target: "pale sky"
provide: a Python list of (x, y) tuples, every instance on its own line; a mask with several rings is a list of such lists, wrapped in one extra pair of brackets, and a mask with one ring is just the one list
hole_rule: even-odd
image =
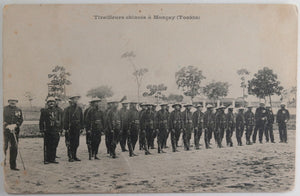
[[(102, 85), (111, 86), (116, 96), (126, 95), (131, 97), (136, 95), (136, 85), (132, 74), (133, 70), (129, 62), (120, 56), (127, 51), (133, 51), (136, 55), (134, 62), (142, 67), (150, 69), (143, 82), (142, 93), (146, 90), (145, 85), (164, 83), (168, 88), (166, 94), (173, 93), (182, 93), (177, 88), (175, 81), (175, 72), (184, 66), (193, 65), (199, 67), (206, 78), (202, 84), (207, 84), (213, 80), (227, 82), (231, 85), (228, 97), (241, 97), (240, 79), (236, 72), (239, 68), (247, 68), (252, 74), (265, 66), (272, 68), (285, 88), (296, 86), (297, 62), (297, 13), (296, 6), (288, 5), (154, 5), (86, 5), (59, 5), (11, 5), (4, 8), (3, 57), (4, 101), (9, 97), (14, 96), (19, 97), (21, 106), (28, 104), (23, 94), (27, 91), (32, 92), (36, 98), (32, 104), (42, 105), (47, 94), (48, 73), (57, 65), (64, 65), (71, 74), (70, 80), (74, 83), (67, 89), (68, 94), (77, 93), (83, 95), (83, 102), (88, 99), (84, 97), (89, 89)], [(165, 16), (176, 15), (195, 15), (200, 16), (200, 20), (185, 21), (181, 20), (170, 21), (160, 20), (94, 20), (93, 15), (139, 15), (152, 16), (156, 14)]]

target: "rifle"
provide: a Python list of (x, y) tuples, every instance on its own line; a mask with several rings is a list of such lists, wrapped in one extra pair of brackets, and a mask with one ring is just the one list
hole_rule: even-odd
[(24, 171), (26, 170), (25, 167), (25, 166), (21, 153), (20, 149), (18, 147), (18, 141), (15, 134), (15, 130), (13, 130), (12, 133), (14, 137), (16, 145), (17, 148), (19, 153), (20, 157), (23, 167)]

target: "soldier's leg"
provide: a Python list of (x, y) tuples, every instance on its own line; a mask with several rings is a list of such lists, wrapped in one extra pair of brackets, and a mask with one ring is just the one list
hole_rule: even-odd
[(282, 123), (278, 123), (279, 135), (280, 142), (283, 142), (283, 128)]
[(221, 130), (220, 134), (221, 132), (220, 139), (221, 144), (222, 146), (222, 142), (224, 137), (224, 130), (225, 132), (224, 128), (221, 128), (220, 132)]
[(194, 129), (194, 144), (196, 149), (199, 148), (198, 134), (198, 129)]
[(231, 148), (233, 146), (232, 137), (234, 129), (235, 128), (231, 127), (229, 133), (229, 144)]
[(270, 130), (268, 129), (270, 128), (269, 125), (266, 125), (264, 130), (266, 141), (267, 142), (269, 142), (270, 131), (269, 133)]
[(240, 129), (237, 128), (236, 131), (236, 137), (238, 145), (240, 145), (239, 139), (239, 135)]
[(167, 148), (167, 141), (170, 133), (168, 132), (167, 131), (166, 136), (164, 142), (164, 148)]
[(101, 132), (100, 131), (98, 132), (97, 133), (95, 137), (95, 146), (94, 153), (95, 159), (97, 154), (98, 154), (99, 148), (101, 141)]
[(129, 132), (127, 140), (127, 145), (129, 153), (129, 156), (133, 156), (133, 149), (132, 140), (133, 136), (131, 132), (130, 134)]
[(264, 130), (264, 125), (259, 125), (258, 129), (259, 133), (259, 142), (262, 143), (263, 136)]
[(206, 148), (209, 148), (209, 131), (206, 127), (205, 132), (204, 140), (205, 138), (205, 144)]
[(158, 134), (157, 137), (158, 152), (159, 153), (160, 153), (162, 149), (162, 144), (163, 140), (162, 136), (163, 138), (162, 130), (160, 129)]
[(175, 129), (176, 143), (176, 147), (180, 146), (178, 144), (180, 138), (181, 132), (179, 129)]
[(258, 125), (255, 125), (252, 137), (252, 142), (255, 143), (256, 141), (257, 133), (258, 129)]
[(171, 130), (171, 137), (172, 151), (175, 152), (176, 150), (176, 146), (177, 148), (176, 143), (176, 137), (175, 130)]
[(9, 130), (5, 129), (3, 133), (4, 144), (3, 146), (5, 157), (6, 155), (6, 153), (8, 149), (9, 137)]
[(16, 167), (16, 161), (18, 150), (18, 141), (16, 141), (16, 139), (12, 133), (9, 134), (10, 150), (10, 167), (11, 169), (15, 169)]
[(187, 144), (188, 150), (190, 147), (190, 142), (192, 133), (192, 129), (190, 127), (187, 133)]
[(274, 139), (273, 126), (271, 123), (269, 126), (269, 130), (270, 140), (273, 144), (274, 143)]
[(287, 124), (285, 123), (283, 123), (283, 140), (286, 144), (287, 142), (287, 138), (288, 140), (287, 135)]
[(135, 150), (135, 148), (139, 135), (138, 137), (139, 131), (137, 130), (132, 130), (131, 145), (132, 143), (133, 150)]
[(51, 133), (49, 139), (49, 158), (50, 162), (54, 162), (56, 157), (56, 150), (57, 142), (59, 135), (58, 133)]

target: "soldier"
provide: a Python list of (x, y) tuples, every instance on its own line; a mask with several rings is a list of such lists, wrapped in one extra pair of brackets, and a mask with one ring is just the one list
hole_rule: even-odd
[(226, 140), (227, 146), (233, 147), (231, 146), (233, 146), (232, 137), (235, 126), (235, 120), (233, 112), (233, 107), (231, 106), (229, 107), (228, 108), (228, 113), (226, 115)]
[(215, 118), (213, 112), (213, 106), (209, 104), (205, 107), (207, 107), (207, 111), (204, 114), (204, 120), (205, 136), (205, 145), (207, 149), (211, 148), (210, 145), (210, 141), (212, 137), (212, 133), (215, 127)]
[(158, 111), (156, 116), (157, 120), (156, 119), (157, 125), (157, 137), (158, 149), (158, 153), (165, 153), (163, 150), (167, 133), (168, 133), (168, 124), (169, 116), (167, 110), (166, 111), (167, 104), (164, 103), (159, 106), (161, 106), (161, 110)]
[(175, 109), (171, 112), (169, 120), (169, 125), (171, 132), (171, 138), (172, 148), (173, 152), (178, 152), (177, 147), (178, 147), (178, 143), (180, 136), (181, 133), (183, 129), (183, 120), (181, 110), (181, 104), (177, 103), (175, 104), (174, 104), (171, 106)]
[(154, 141), (157, 135), (156, 128), (157, 130), (157, 125), (156, 116), (157, 114), (156, 109), (157, 105), (155, 104), (151, 104), (151, 121), (149, 122), (153, 121), (153, 127), (151, 137), (151, 144), (150, 142), (151, 149), (155, 149), (154, 145)]
[(199, 104), (194, 107), (197, 109), (193, 114), (193, 118), (194, 132), (194, 141), (195, 149), (199, 150), (200, 143), (199, 143), (202, 133), (203, 125), (204, 121), (203, 116), (204, 118), (204, 115), (201, 110), (203, 108), (201, 104)]
[(81, 161), (77, 156), (77, 149), (79, 145), (80, 133), (81, 133), (84, 126), (82, 108), (78, 105), (78, 101), (81, 97), (79, 95), (75, 95), (70, 97), (70, 106), (69, 106), (64, 110), (63, 119), (63, 123), (66, 133), (69, 137), (69, 149), (68, 147), (69, 153), (68, 151), (69, 158), (69, 162), (77, 161)]
[[(169, 135), (170, 131), (168, 128), (168, 131), (166, 135), (166, 138), (164, 140), (164, 145), (163, 143), (164, 148), (168, 148), (167, 143), (167, 142)], [(168, 116), (170, 116), (169, 107), (169, 106), (167, 103), (166, 110), (168, 114)]]
[(244, 127), (245, 123), (244, 112), (243, 114), (244, 108), (242, 107), (238, 109), (240, 110), (239, 111), (236, 117), (236, 135), (238, 146), (242, 146), (242, 141), (241, 139), (243, 135)]
[(61, 130), (62, 122), (62, 116), (61, 112), (56, 106), (56, 101), (54, 97), (48, 97), (47, 102), (48, 107), (42, 110), (41, 109), (41, 113), (39, 123), (39, 127), (41, 132), (44, 137), (44, 164), (53, 163), (59, 163), (55, 160), (56, 158), (56, 153), (57, 145), (59, 138), (59, 134)]
[(266, 142), (269, 142), (269, 138), (271, 141), (271, 143), (275, 143), (274, 138), (273, 130), (274, 116), (272, 109), (270, 105), (269, 104), (266, 108), (267, 113), (266, 116), (267, 117), (265, 131)]
[(190, 141), (193, 129), (193, 113), (191, 112), (192, 104), (188, 104), (184, 105), (185, 109), (182, 114), (183, 122), (183, 133), (184, 149), (188, 151), (190, 148)]
[(287, 126), (286, 126), (290, 118), (289, 111), (286, 109), (285, 108), (286, 104), (285, 103), (281, 103), (281, 109), (278, 110), (276, 118), (276, 121), (278, 124), (279, 131), (280, 143), (285, 142), (283, 143), (287, 143)]
[(106, 119), (108, 114), (112, 107), (112, 103), (108, 102), (110, 103), (107, 103), (107, 108), (104, 113), (105, 115), (105, 132), (104, 130), (105, 134), (105, 143), (107, 151), (107, 154), (110, 154), (109, 150), (110, 148), (108, 138), (108, 134), (105, 133), (108, 133), (107, 126), (107, 119)]
[(151, 107), (147, 105), (149, 104), (143, 104), (141, 105), (142, 109), (140, 112), (140, 123), (141, 129), (139, 137), (140, 137), (140, 151), (141, 149), (141, 148), (145, 150), (145, 155), (149, 155), (150, 153), (148, 149), (151, 135), (152, 134), (152, 130), (150, 128), (150, 122), (149, 124), (151, 112), (150, 111)]
[[(260, 102), (260, 104), (258, 108), (256, 109), (255, 116), (256, 125), (256, 129), (259, 130), (259, 142), (262, 143), (263, 134), (265, 131), (266, 122), (267, 118), (267, 113), (266, 111), (264, 102)], [(257, 131), (255, 129), (254, 131), (253, 138), (253, 142), (255, 143)]]
[(90, 125), (87, 119), (87, 115), (89, 112), (94, 106), (96, 102), (94, 102), (94, 98), (92, 98), (92, 99), (89, 103), (89, 107), (86, 109), (85, 110), (83, 115), (84, 121), (84, 125), (86, 132), (86, 142), (88, 150), (89, 156), (89, 160), (91, 160), (92, 154), (92, 140), (91, 131), (89, 129)]
[(218, 111), (216, 115), (216, 130), (214, 130), (218, 133), (216, 134), (217, 138), (217, 143), (219, 148), (222, 148), (222, 141), (224, 137), (224, 133), (226, 128), (226, 116), (224, 112), (225, 107), (223, 105), (218, 108)]
[(17, 107), (18, 99), (14, 98), (12, 98), (8, 100), (8, 106), (5, 106), (3, 112), (3, 119), (4, 139), (4, 152), (6, 157), (6, 152), (8, 148), (8, 144), (10, 143), (10, 150), (9, 148), (10, 154), (10, 169), (18, 171), (19, 170), (16, 165), (16, 161), (18, 150), (18, 140), (20, 129), (21, 124), (22, 126), (23, 120), (22, 110)]
[[(145, 143), (144, 139), (146, 139), (143, 137), (146, 137), (143, 132), (144, 130), (145, 132), (145, 127), (143, 127), (142, 128), (142, 124), (139, 125), (141, 126), (141, 131), (139, 133), (139, 150), (141, 150), (145, 148)], [(144, 112), (147, 110), (147, 107), (145, 103), (141, 103), (140, 105), (141, 109), (141, 111), (139, 111), (139, 113), (140, 123), (141, 123), (141, 117), (142, 117)], [(143, 125), (144, 126), (144, 123)]]
[(128, 137), (128, 131), (129, 127), (128, 120), (128, 107), (129, 103), (124, 101), (123, 103), (122, 101), (122, 107), (119, 112), (120, 116), (121, 123), (120, 138), (120, 144), (122, 151), (123, 152), (128, 151), (125, 146), (126, 146), (126, 142)]
[(106, 132), (108, 139), (109, 144), (109, 149), (110, 155), (112, 158), (116, 158), (116, 155), (115, 150), (119, 140), (120, 126), (120, 115), (117, 109), (118, 107), (119, 102), (117, 101), (110, 101), (110, 102), (112, 105), (107, 115), (107, 132)]
[(129, 126), (128, 133), (128, 139), (127, 143), (128, 145), (129, 155), (130, 157), (134, 156), (138, 156), (134, 153), (135, 146), (137, 142), (140, 130), (139, 113), (137, 109), (137, 102), (130, 102), (130, 108), (128, 114), (128, 122)]
[[(59, 104), (61, 101), (62, 100), (58, 97), (55, 97), (56, 107), (56, 108), (59, 112), (60, 117), (61, 116), (60, 118), (63, 119), (63, 110), (64, 109), (60, 108)], [(59, 128), (59, 136), (57, 141), (56, 148), (58, 147), (60, 139), (60, 137), (63, 131), (63, 124), (61, 121), (61, 126)], [(56, 154), (56, 158), (59, 158), (61, 157), (58, 157)]]
[(245, 119), (246, 133), (246, 145), (250, 145), (252, 144), (250, 140), (255, 122), (254, 113), (252, 111), (252, 106), (248, 105), (250, 106), (247, 106), (248, 110), (246, 111), (244, 117), (245, 115)]
[(105, 120), (104, 119), (104, 113), (100, 110), (101, 99), (97, 98), (95, 98), (91, 101), (92, 105), (92, 106), (89, 110), (86, 115), (86, 129), (88, 141), (89, 159), (90, 161), (93, 156), (96, 160), (100, 159), (97, 156), (100, 143), (101, 143), (101, 136), (104, 131)]
[(144, 114), (144, 121), (146, 125), (146, 132), (147, 144), (148, 144), (147, 148), (149, 149), (151, 146), (151, 149), (154, 149), (154, 146), (152, 144), (154, 140), (155, 124), (155, 113), (154, 113), (152, 104), (147, 104), (147, 109)]

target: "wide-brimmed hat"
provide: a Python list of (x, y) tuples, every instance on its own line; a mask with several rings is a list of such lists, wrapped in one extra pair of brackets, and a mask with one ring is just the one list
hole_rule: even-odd
[(239, 107), (238, 110), (244, 110), (246, 108), (242, 107)]
[(8, 99), (8, 102), (18, 102), (18, 98), (14, 97), (12, 97)]
[(161, 103), (160, 106), (167, 106), (169, 104), (165, 103)]
[(281, 106), (286, 106), (286, 103), (285, 102), (281, 102), (280, 105)]
[(194, 106), (190, 103), (188, 103), (183, 106), (185, 107), (190, 107)]
[(101, 99), (97, 97), (95, 97), (91, 99), (90, 102), (91, 103), (97, 102), (101, 102)]
[(68, 98), (71, 99), (71, 100), (75, 98), (80, 98), (81, 96), (79, 94), (76, 94), (72, 95)]
[(214, 107), (210, 104), (209, 104), (205, 107), (208, 108), (212, 108)]
[(203, 105), (201, 104), (196, 104), (194, 107), (196, 108), (203, 107)]
[(177, 106), (177, 105), (181, 107), (183, 106), (179, 103), (174, 103), (172, 106), (173, 108)]

